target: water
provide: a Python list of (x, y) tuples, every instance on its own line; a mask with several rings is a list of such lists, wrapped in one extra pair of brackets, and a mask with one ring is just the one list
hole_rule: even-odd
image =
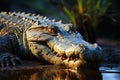
[(115, 70), (103, 68), (99, 69), (101, 70), (85, 69), (81, 69), (77, 70), (73, 69), (68, 69), (64, 67), (59, 66), (55, 66), (49, 65), (51, 66), (42, 66), (32, 67), (34, 66), (30, 67), (21, 67), (13, 68), (1, 69), (0, 72), (0, 80), (120, 80), (120, 72), (119, 70)]
[(104, 80), (120, 80), (120, 73), (102, 73), (103, 79)]
[(94, 70), (89, 70), (85, 69), (84, 71), (84, 69), (78, 70), (70, 69), (58, 68), (53, 67), (49, 68), (46, 68), (34, 70), (30, 69), (31, 70), (24, 70), (26, 69), (22, 70), (13, 70), (9, 71), (8, 69), (8, 71), (4, 71), (0, 72), (0, 80), (102, 80), (102, 78), (101, 74), (98, 70), (92, 71)]
[(108, 68), (110, 67), (101, 67), (100, 69), (102, 76), (102, 80), (120, 80), (120, 67)]

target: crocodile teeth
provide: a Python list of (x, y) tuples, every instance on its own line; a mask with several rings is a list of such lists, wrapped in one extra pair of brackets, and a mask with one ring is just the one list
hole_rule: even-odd
[(65, 53), (67, 57), (71, 57), (73, 54), (74, 49), (73, 51), (74, 48), (70, 48), (72, 47), (68, 48), (67, 48), (65, 52)]

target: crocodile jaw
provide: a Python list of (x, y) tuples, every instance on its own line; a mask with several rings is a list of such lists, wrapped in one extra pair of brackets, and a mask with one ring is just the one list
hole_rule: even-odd
[(60, 42), (59, 40), (55, 39), (49, 40), (47, 43), (48, 46), (53, 50), (53, 54), (55, 54), (56, 58), (54, 62), (56, 63), (54, 64), (60, 64), (65, 65), (70, 67), (74, 67), (91, 66), (95, 67), (96, 66), (98, 67), (103, 57), (102, 50), (100, 46), (99, 46), (95, 43), (96, 44), (91, 44), (81, 39), (79, 39), (80, 37), (77, 39), (80, 41), (75, 41), (75, 39), (73, 43), (66, 43), (65, 39), (64, 40), (65, 42)]
[(78, 67), (82, 66), (86, 64), (86, 62), (83, 58), (83, 54), (85, 50), (86, 49), (82, 46), (78, 45), (74, 46), (76, 45), (72, 45), (68, 43), (67, 44), (63, 42), (58, 41), (55, 39), (51, 40), (50, 39), (47, 43), (47, 44), (51, 49), (53, 52), (51, 53), (55, 55), (54, 56), (53, 60), (51, 60), (51, 63), (63, 65), (70, 67)]
[(54, 51), (54, 49), (52, 50), (46, 45), (41, 44), (36, 42), (29, 42), (29, 47), (33, 55), (34, 55), (42, 61), (44, 62), (48, 62), (56, 65), (63, 65), (69, 67), (74, 67), (74, 68), (82, 66), (86, 64), (86, 61), (85, 60), (80, 58), (79, 56), (83, 57), (81, 56), (83, 55), (78, 55), (78, 58), (76, 54), (76, 56), (71, 55), (71, 57), (67, 57), (66, 54), (61, 55), (63, 54), (59, 55), (61, 54), (56, 52), (58, 51)]
[(39, 28), (42, 28), (40, 27), (35, 28), (37, 27), (33, 28), (30, 28), (30, 29), (26, 31), (26, 35), (29, 47), (30, 51), (31, 49), (32, 54), (36, 56), (38, 58), (44, 62), (49, 62), (56, 65), (64, 65), (70, 67), (79, 67), (87, 65), (87, 64), (92, 62), (91, 66), (93, 66), (94, 63), (98, 63), (99, 64), (102, 59), (102, 51), (100, 47), (96, 44), (91, 44), (83, 40), (80, 34), (81, 33), (76, 32), (71, 35), (64, 31), (64, 32), (63, 36), (61, 32), (60, 36), (58, 33), (56, 36), (52, 36), (52, 34), (48, 33), (47, 34), (41, 31), (39, 31)]

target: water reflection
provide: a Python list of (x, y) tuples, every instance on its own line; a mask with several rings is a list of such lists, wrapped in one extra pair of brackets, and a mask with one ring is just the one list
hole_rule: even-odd
[(30, 80), (34, 80), (32, 79), (39, 80), (97, 80), (95, 79), (100, 80), (101, 80), (101, 75), (98, 71), (97, 74), (91, 73), (89, 75), (89, 72), (86, 72), (86, 73), (82, 71), (78, 71), (74, 70), (66, 69), (63, 70), (63, 69), (59, 70), (44, 70), (43, 72), (39, 72), (35, 73), (32, 75), (31, 74)]
[(102, 80), (102, 78), (101, 73), (97, 70), (81, 69), (77, 70), (69, 69), (48, 69), (47, 67), (47, 69), (31, 70), (18, 70), (14, 71), (16, 70), (11, 71), (7, 71), (1, 72), (0, 70), (0, 80)]

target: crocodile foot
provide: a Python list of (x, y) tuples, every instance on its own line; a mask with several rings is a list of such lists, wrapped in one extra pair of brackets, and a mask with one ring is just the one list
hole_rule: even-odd
[(14, 66), (18, 63), (21, 64), (22, 63), (21, 59), (14, 55), (9, 53), (3, 53), (1, 54), (0, 55), (0, 66), (3, 67)]

